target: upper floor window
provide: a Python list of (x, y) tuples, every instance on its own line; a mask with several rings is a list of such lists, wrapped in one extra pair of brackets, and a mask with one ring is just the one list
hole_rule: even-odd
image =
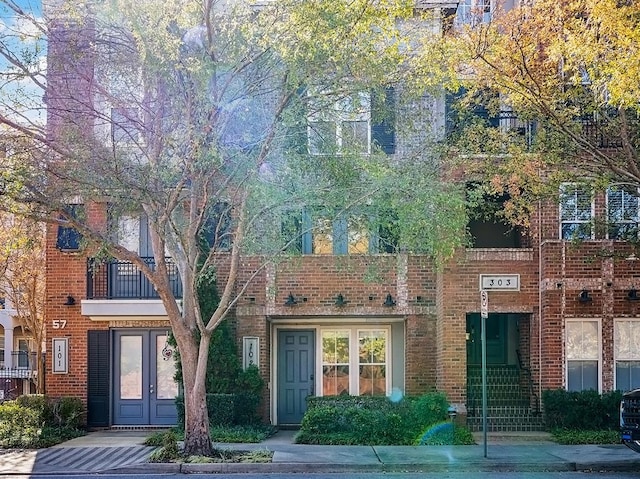
[(65, 214), (60, 216), (57, 234), (56, 247), (63, 251), (76, 251), (80, 249), (82, 238), (81, 233), (72, 226), (66, 226), (70, 218), (79, 218), (84, 214), (83, 205), (79, 204), (70, 204), (65, 210)]
[(462, 0), (458, 3), (458, 7), (456, 13), (455, 24), (459, 26), (464, 24), (473, 25), (477, 25), (481, 23), (489, 23), (491, 19), (491, 15), (493, 10), (492, 5), (492, 0)]
[(308, 137), (309, 153), (319, 155), (326, 155), (352, 152), (363, 154), (370, 153), (371, 139), (370, 135), (371, 113), (371, 99), (368, 93), (361, 92), (340, 99), (334, 102), (327, 108), (317, 107), (318, 112), (311, 114), (308, 120)]
[(616, 239), (621, 240), (638, 238), (638, 228), (640, 220), (640, 196), (637, 187), (621, 185), (616, 185), (607, 189), (607, 205), (608, 235), (609, 239)]
[(560, 190), (560, 238), (570, 240), (579, 239), (586, 240), (592, 238), (593, 207), (591, 190), (588, 186), (575, 183), (566, 183), (561, 185)]
[(319, 254), (328, 255), (393, 253), (397, 251), (398, 237), (394, 222), (388, 221), (385, 225), (381, 225), (369, 216), (364, 214), (342, 214), (335, 217), (304, 211), (303, 213), (293, 214), (286, 218), (282, 225), (282, 232), (283, 238), (290, 246), (288, 251), (304, 254)]
[(138, 143), (140, 137), (140, 122), (138, 108), (126, 108), (120, 107), (111, 109), (111, 133), (114, 144)]
[(200, 235), (210, 249), (214, 249), (220, 251), (227, 251), (231, 249), (232, 239), (232, 204), (225, 202), (218, 202), (211, 206), (205, 221), (200, 230)]

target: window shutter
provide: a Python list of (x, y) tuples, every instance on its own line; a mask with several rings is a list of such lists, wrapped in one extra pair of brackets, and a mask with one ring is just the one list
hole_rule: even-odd
[(313, 224), (311, 216), (308, 211), (304, 210), (302, 214), (302, 254), (313, 254)]
[(110, 384), (109, 379), (110, 370), (109, 359), (110, 354), (109, 335), (109, 330), (89, 330), (87, 338), (87, 366), (88, 370), (87, 387), (87, 426), (100, 427), (109, 426), (109, 388)]
[(385, 154), (394, 154), (396, 145), (395, 130), (395, 123), (396, 119), (395, 108), (395, 89), (392, 87), (386, 87), (382, 93), (378, 92), (373, 92), (372, 97), (372, 117), (371, 134), (372, 142), (382, 149)]
[(307, 129), (308, 123), (307, 115), (308, 111), (305, 103), (306, 93), (306, 89), (300, 86), (291, 100), (291, 114), (290, 118), (292, 119), (287, 128), (287, 138), (285, 142), (285, 150), (290, 153), (296, 155), (306, 155), (308, 152), (308, 133)]

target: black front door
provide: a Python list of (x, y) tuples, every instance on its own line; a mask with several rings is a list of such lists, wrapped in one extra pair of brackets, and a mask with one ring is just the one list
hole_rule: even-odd
[(290, 424), (300, 424), (306, 409), (306, 397), (314, 394), (314, 384), (315, 350), (314, 345), (315, 335), (313, 330), (278, 330), (278, 343), (277, 414), (277, 421), (279, 425)]

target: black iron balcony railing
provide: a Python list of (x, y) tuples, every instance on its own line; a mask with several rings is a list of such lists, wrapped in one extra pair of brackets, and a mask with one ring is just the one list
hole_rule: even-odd
[(591, 142), (599, 148), (619, 148), (623, 146), (621, 136), (611, 133), (611, 127), (607, 128), (607, 123), (603, 120), (598, 119), (591, 116), (580, 117), (583, 135)]
[[(87, 265), (87, 299), (155, 299), (159, 298), (157, 291), (136, 265), (129, 262), (115, 260), (107, 261), (98, 261), (89, 258)], [(176, 298), (182, 298), (182, 286), (176, 265), (171, 258), (167, 258), (167, 264), (170, 280), (170, 286)], [(153, 269), (156, 261), (151, 257), (146, 257), (142, 260)]]
[(13, 351), (11, 354), (11, 364), (9, 365), (8, 361), (3, 360), (0, 366), (0, 378), (30, 378), (37, 369), (37, 356), (35, 352), (23, 351)]

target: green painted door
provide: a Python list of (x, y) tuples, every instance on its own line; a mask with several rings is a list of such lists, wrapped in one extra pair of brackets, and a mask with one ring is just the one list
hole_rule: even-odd
[[(486, 321), (486, 338), (487, 342), (486, 351), (488, 365), (500, 365), (507, 364), (508, 330), (508, 322), (509, 314), (497, 313), (490, 313)], [(481, 317), (479, 313), (469, 313), (466, 318), (467, 346), (467, 361), (468, 365), (481, 365)]]
[(314, 394), (315, 335), (313, 330), (278, 330), (278, 339), (277, 402), (277, 421), (279, 425), (290, 424), (300, 424), (306, 410), (306, 397)]

